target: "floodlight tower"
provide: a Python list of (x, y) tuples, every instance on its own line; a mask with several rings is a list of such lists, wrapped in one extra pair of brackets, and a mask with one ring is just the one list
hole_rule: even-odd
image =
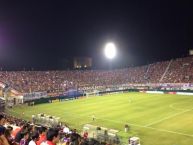
[(114, 43), (112, 42), (110, 42), (106, 44), (104, 49), (104, 53), (107, 59), (109, 59), (109, 69), (111, 69), (112, 65), (112, 60), (115, 58), (116, 54), (116, 47)]

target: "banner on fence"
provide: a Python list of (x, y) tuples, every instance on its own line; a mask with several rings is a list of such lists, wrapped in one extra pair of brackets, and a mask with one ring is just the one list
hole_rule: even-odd
[(23, 96), (23, 101), (27, 101), (34, 100), (42, 98), (47, 98), (48, 97), (47, 92), (34, 92), (30, 93), (25, 93)]

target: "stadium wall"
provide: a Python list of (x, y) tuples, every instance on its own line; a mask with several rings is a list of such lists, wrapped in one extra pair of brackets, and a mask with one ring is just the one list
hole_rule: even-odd
[(193, 90), (169, 90), (153, 89), (143, 89), (134, 88), (130, 89), (125, 89), (119, 90), (121, 89), (115, 90), (110, 90), (109, 92), (109, 88), (106, 92), (105, 90), (103, 91), (98, 91), (99, 95), (101, 95), (109, 93), (124, 92), (142, 92), (146, 93), (159, 94), (173, 94), (188, 95), (193, 95)]
[(192, 92), (186, 91), (182, 91), (184, 92), (179, 91), (181, 92), (177, 91), (171, 91), (173, 92), (169, 91), (139, 91), (141, 92), (153, 94), (173, 94), (182, 95), (186, 95), (193, 96), (193, 92), (191, 91)]
[(56, 96), (54, 97), (42, 98), (31, 100), (30, 100), (23, 102), (29, 105), (31, 105), (31, 103), (36, 104), (50, 103), (55, 102), (60, 102), (70, 100), (77, 99), (80, 97), (76, 97), (62, 96)]
[[(133, 89), (124, 89), (122, 90), (101, 91), (97, 93), (100, 95), (115, 93), (124, 92), (122, 93), (129, 92), (138, 92), (154, 94), (171, 94), (184, 95), (188, 95), (193, 96), (193, 91), (183, 90), (181, 91), (177, 90), (175, 91), (171, 90), (173, 91), (166, 90), (162, 91), (164, 90), (149, 90)], [(73, 92), (69, 93), (65, 94), (67, 95), (63, 95), (52, 97), (41, 98), (32, 100), (25, 101), (24, 103), (28, 103), (28, 104), (32, 103), (33, 104), (39, 104), (46, 103), (59, 102), (66, 101), (76, 99), (80, 99), (84, 97), (84, 93), (71, 93)]]
[(122, 89), (124, 90), (120, 90), (104, 91), (100, 91), (99, 94), (100, 95), (112, 93), (121, 92), (141, 92), (145, 93), (158, 94), (170, 94), (185, 95), (192, 95), (193, 97), (193, 91), (191, 90), (171, 90), (173, 91), (169, 90), (163, 90), (155, 89), (157, 90), (150, 89), (152, 90), (148, 89)]

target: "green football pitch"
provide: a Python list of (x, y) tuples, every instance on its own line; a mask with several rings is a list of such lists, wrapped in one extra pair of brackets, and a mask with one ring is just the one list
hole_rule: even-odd
[[(31, 119), (31, 116), (39, 113), (43, 113), (60, 117), (62, 121), (66, 123), (73, 128), (76, 128), (80, 131), (83, 127), (83, 125), (88, 124), (119, 130), (118, 134), (125, 142), (129, 136), (136, 136), (140, 137), (142, 145), (189, 145), (193, 144), (193, 96), (174, 95), (162, 94), (129, 93), (119, 93), (117, 94), (112, 94), (101, 96), (96, 96), (74, 100), (68, 101), (37, 105), (31, 107), (23, 106), (16, 107), (8, 111), (12, 114), (26, 119)], [(131, 127), (130, 128), (129, 132), (125, 133), (124, 130), (124, 125), (127, 124)], [(96, 118), (96, 120), (92, 122), (92, 118), (93, 114)]]

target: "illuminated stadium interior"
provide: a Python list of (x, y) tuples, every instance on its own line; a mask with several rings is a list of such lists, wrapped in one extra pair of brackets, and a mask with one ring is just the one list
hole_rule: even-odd
[(153, 0), (145, 1), (113, 0), (109, 1), (99, 0), (72, 1), (68, 0), (59, 1), (47, 0), (45, 1), (11, 1), (2, 1), (0, 5), (0, 145), (193, 145), (193, 139), (193, 40), (193, 9), (190, 1), (157, 1)]

